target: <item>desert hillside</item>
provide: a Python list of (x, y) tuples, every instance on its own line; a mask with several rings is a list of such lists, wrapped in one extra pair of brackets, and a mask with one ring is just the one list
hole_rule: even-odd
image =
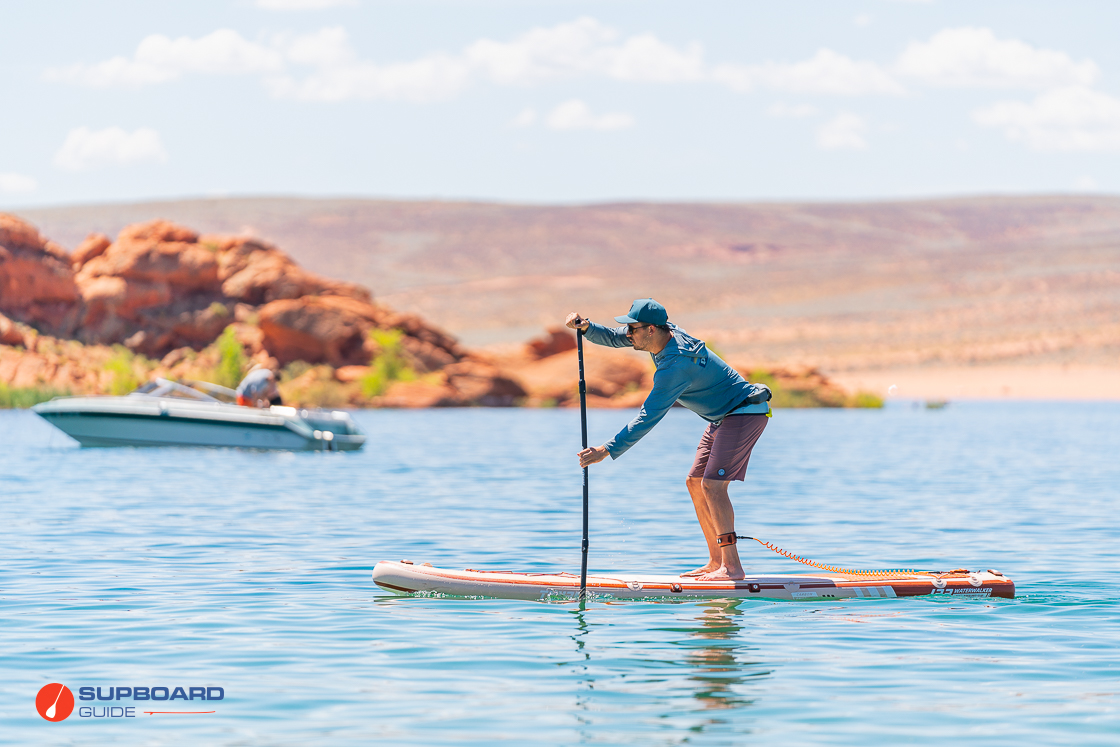
[[(494, 353), (467, 350), (453, 337), (415, 314), (401, 313), (372, 299), (368, 289), (353, 283), (328, 279), (303, 269), (276, 245), (250, 235), (201, 234), (188, 227), (160, 219), (126, 226), (115, 238), (91, 232), (71, 253), (19, 216), (0, 213), (0, 407), (26, 406), (63, 394), (126, 394), (142, 383), (156, 378), (213, 382), (232, 389), (255, 364), (277, 372), (284, 402), (306, 406), (407, 407), (488, 406), (572, 406), (577, 400), (576, 338), (570, 330), (554, 328), (541, 338)], [(588, 404), (599, 407), (637, 407), (652, 387), (652, 365), (647, 355), (615, 350), (609, 355), (587, 356)], [(750, 378), (771, 384), (778, 406), (881, 406), (881, 399), (866, 393), (848, 394), (813, 368), (745, 369)]]
[(916, 395), (1001, 394), (1028, 396), (1038, 375), (1065, 375), (1063, 387), (1070, 396), (1104, 396), (1115, 390), (1120, 353), (1120, 198), (1061, 196), (973, 198), (883, 203), (749, 204), (621, 204), (550, 206), (361, 200), (229, 199), (25, 210), (20, 212), (65, 247), (77, 246), (90, 230), (112, 234), (130, 223), (160, 217), (189, 224), (201, 231), (259, 235), (283, 245), (292, 258), (313, 272), (370, 287), (379, 301), (430, 320), (471, 346), (524, 342), (575, 309), (600, 319), (621, 312), (632, 298), (653, 295), (667, 305), (675, 322), (715, 343), (731, 359), (762, 365), (813, 365), (848, 382), (883, 389), (896, 380)]

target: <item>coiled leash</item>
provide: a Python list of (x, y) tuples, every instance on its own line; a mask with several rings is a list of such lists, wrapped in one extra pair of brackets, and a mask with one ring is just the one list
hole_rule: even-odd
[(925, 571), (913, 569), (862, 570), (847, 569), (828, 565), (804, 558), (784, 550), (769, 542), (753, 537), (738, 535), (732, 532), (716, 536), (716, 546), (721, 547), (735, 545), (738, 539), (754, 540), (765, 547), (784, 557), (812, 567), (834, 573), (850, 575), (873, 577), (885, 577), (900, 574), (930, 575), (937, 576), (956, 571), (945, 572)]

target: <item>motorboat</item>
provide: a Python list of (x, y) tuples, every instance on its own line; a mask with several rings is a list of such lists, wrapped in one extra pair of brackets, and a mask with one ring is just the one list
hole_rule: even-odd
[(360, 449), (367, 439), (347, 412), (320, 409), (299, 409), (287, 406), (247, 407), (224, 401), (237, 398), (234, 390), (205, 382), (175, 381), (158, 378), (125, 396), (60, 397), (34, 406), (33, 411), (84, 446), (194, 446), (292, 450), (347, 451)]

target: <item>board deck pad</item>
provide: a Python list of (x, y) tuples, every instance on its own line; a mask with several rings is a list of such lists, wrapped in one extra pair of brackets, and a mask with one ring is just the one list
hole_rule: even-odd
[[(939, 574), (899, 572), (873, 576), (824, 572), (797, 574), (752, 574), (739, 581), (704, 581), (672, 575), (649, 575), (626, 573), (587, 576), (587, 588), (589, 599), (654, 599), (679, 597), (724, 598), (734, 597), (808, 601), (854, 598), (888, 598), (918, 596), (991, 597), (1015, 598), (1015, 583), (998, 571), (971, 571), (958, 570)], [(485, 597), (539, 601), (562, 601), (574, 599), (579, 595), (580, 576), (568, 573), (523, 573), (507, 571), (452, 570), (404, 561), (381, 561), (373, 568), (372, 579), (379, 587), (401, 594), (420, 593), (467, 597)]]

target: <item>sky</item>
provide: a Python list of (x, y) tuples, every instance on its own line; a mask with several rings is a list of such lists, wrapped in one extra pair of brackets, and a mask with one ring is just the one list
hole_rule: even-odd
[(139, 0), (0, 0), (0, 101), (0, 208), (225, 196), (279, 195), (488, 200), (522, 203), (898, 199), (975, 194), (1120, 193), (1120, 3), (1012, 0), (830, 0), (662, 2), (655, 0), (197, 0), (186, 2)]

